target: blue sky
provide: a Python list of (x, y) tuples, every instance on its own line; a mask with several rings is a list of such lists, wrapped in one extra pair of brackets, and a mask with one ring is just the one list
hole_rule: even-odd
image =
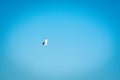
[[(3, 80), (119, 80), (120, 78), (120, 38), (120, 27), (119, 21), (120, 15), (120, 8), (119, 1), (115, 0), (103, 0), (99, 1), (95, 0), (89, 1), (72, 1), (74, 0), (68, 1), (39, 1), (20, 1), (12, 0), (14, 1), (0, 0), (0, 22), (1, 20), (0, 27), (0, 79)], [(48, 39), (48, 46), (43, 48), (42, 43), (45, 37), (49, 38)]]

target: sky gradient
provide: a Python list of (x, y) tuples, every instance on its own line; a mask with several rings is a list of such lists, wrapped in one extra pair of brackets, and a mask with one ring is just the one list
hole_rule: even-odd
[[(2, 1), (2, 0), (0, 2), (0, 42), (0, 80), (120, 80), (120, 23), (120, 2), (116, 0), (103, 0), (99, 1), (95, 0), (89, 1), (88, 0), (82, 1), (75, 1), (74, 0), (66, 1), (68, 0), (54, 1), (47, 0), (43, 1), (26, 1), (28, 0), (22, 1), (15, 0), (11, 1), (7, 0)], [(48, 47), (43, 47), (42, 43), (45, 37), (49, 38), (48, 39)]]

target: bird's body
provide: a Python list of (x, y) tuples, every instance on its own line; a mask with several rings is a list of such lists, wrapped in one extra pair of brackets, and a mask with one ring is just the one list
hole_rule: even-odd
[(48, 45), (48, 41), (46, 37), (45, 38), (43, 44), (44, 48), (45, 47)]

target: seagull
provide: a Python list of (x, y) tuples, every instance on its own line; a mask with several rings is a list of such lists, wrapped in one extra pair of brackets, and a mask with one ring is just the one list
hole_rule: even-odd
[(46, 47), (48, 45), (48, 41), (46, 36), (43, 42), (43, 46)]

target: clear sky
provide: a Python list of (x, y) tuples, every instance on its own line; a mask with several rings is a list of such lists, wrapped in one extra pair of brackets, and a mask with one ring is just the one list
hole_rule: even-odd
[[(0, 43), (0, 80), (120, 80), (120, 23), (119, 19), (120, 17), (120, 2), (116, 0), (100, 0), (102, 1), (93, 0), (77, 1), (73, 0), (69, 1), (65, 0), (57, 1), (38, 1), (32, 0), (34, 1), (30, 1), (24, 0), (26, 1), (12, 0), (14, 1), (1, 0), (0, 3)], [(46, 36), (48, 40), (48, 46), (43, 48), (42, 42)]]

